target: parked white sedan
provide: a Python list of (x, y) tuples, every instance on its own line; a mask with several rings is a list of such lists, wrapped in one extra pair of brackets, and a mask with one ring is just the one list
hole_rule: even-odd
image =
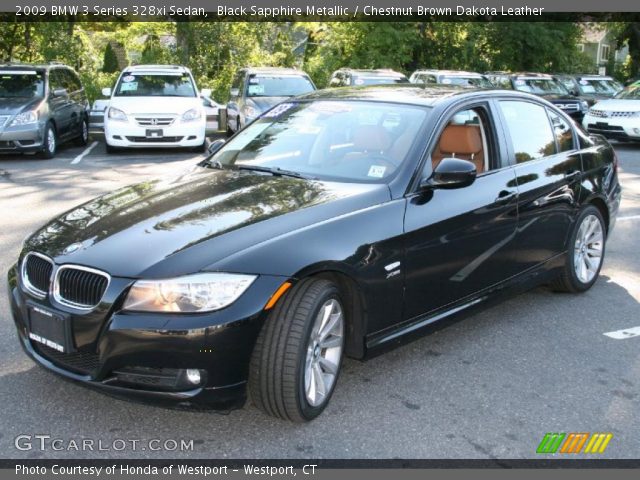
[(632, 140), (636, 141), (640, 141), (640, 88), (629, 88), (617, 94), (613, 99), (601, 101), (597, 103), (588, 111), (583, 120), (583, 126), (589, 132), (603, 135), (608, 138), (626, 141)]

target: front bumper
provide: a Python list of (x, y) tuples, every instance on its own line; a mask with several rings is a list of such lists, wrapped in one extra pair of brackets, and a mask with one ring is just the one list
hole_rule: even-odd
[[(242, 405), (246, 399), (245, 387), (248, 375), (250, 357), (265, 316), (263, 307), (273, 293), (285, 279), (281, 277), (260, 276), (237, 302), (225, 309), (212, 313), (185, 315), (124, 313), (112, 307), (121, 303), (133, 280), (113, 278), (100, 305), (90, 312), (79, 313), (56, 303), (53, 298), (37, 299), (26, 294), (15, 266), (9, 273), (9, 288), (11, 309), (21, 345), (27, 354), (39, 365), (66, 378), (103, 391), (109, 394), (174, 407), (227, 409)], [(29, 304), (69, 316), (72, 327), (72, 352), (62, 353), (29, 339)], [(200, 383), (192, 385), (185, 383), (183, 372), (189, 369), (203, 372)], [(158, 378), (168, 378), (174, 374), (178, 379), (172, 384), (157, 382)]]
[(607, 118), (597, 117), (587, 114), (583, 121), (583, 126), (589, 133), (602, 135), (608, 139), (627, 140), (640, 140), (640, 118)]
[(6, 127), (0, 130), (0, 153), (35, 152), (41, 150), (43, 146), (44, 130), (45, 123), (39, 122), (37, 123), (12, 127)]
[[(105, 140), (108, 145), (115, 147), (129, 148), (170, 147), (197, 147), (204, 144), (205, 138), (205, 131), (206, 123), (204, 118), (198, 121), (188, 122), (181, 122), (178, 117), (170, 126), (140, 126), (132, 119), (125, 121), (115, 121), (104, 118), (104, 127)], [(148, 135), (148, 130), (162, 130), (162, 137), (155, 137)]]

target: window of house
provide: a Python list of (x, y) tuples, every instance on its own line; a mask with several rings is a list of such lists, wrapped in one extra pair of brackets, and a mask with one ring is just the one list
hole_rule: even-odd
[(605, 62), (609, 60), (610, 50), (610, 46), (608, 45), (602, 45), (601, 48), (600, 53), (601, 51), (601, 56), (600, 60), (603, 62)]

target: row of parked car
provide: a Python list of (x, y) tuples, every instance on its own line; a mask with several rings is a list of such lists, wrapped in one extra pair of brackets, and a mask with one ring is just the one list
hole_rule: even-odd
[[(90, 133), (103, 133), (108, 153), (125, 148), (150, 147), (175, 147), (204, 149), (207, 136), (223, 127), (230, 136), (277, 104), (288, 98), (317, 90), (307, 73), (296, 69), (274, 68), (246, 68), (239, 70), (233, 80), (228, 104), (224, 106), (212, 101), (210, 89), (198, 89), (192, 74), (187, 67), (172, 65), (142, 65), (126, 67), (120, 74), (113, 88), (102, 89), (105, 99), (97, 100), (91, 109), (80, 79), (72, 68), (59, 64), (31, 65), (11, 63), (0, 65), (0, 152), (40, 152), (46, 159), (54, 156), (60, 143), (72, 140), (81, 145), (86, 144)], [(484, 74), (472, 72), (440, 70), (417, 70), (408, 79), (404, 74), (387, 69), (363, 70), (343, 68), (333, 73), (329, 82), (330, 87), (337, 87), (411, 83), (428, 85), (439, 84), (467, 87), (508, 89), (531, 93), (547, 99), (583, 125), (589, 131), (622, 140), (640, 140), (640, 107), (637, 101), (640, 90), (634, 84), (623, 90), (623, 86), (611, 77), (595, 75), (552, 75), (533, 73), (488, 72)]]

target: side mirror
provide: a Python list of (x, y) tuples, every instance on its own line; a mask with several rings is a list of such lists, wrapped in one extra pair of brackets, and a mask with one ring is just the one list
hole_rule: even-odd
[(68, 93), (66, 89), (62, 88), (57, 88), (52, 91), (52, 95), (55, 97), (63, 97), (68, 96)]
[(238, 97), (239, 95), (239, 89), (237, 88), (231, 88), (230, 91), (230, 96), (233, 97)]
[(475, 164), (466, 160), (454, 158), (443, 158), (436, 167), (431, 176), (420, 184), (421, 188), (430, 189), (450, 189), (463, 188), (472, 184), (475, 180), (477, 173)]
[(206, 89), (201, 89), (200, 94), (203, 97), (211, 97), (212, 91), (211, 89), (205, 88)]
[(112, 92), (111, 88), (103, 88), (102, 91), (101, 90), (103, 96), (107, 97), (111, 97), (112, 93)]
[(579, 91), (578, 93), (577, 89), (573, 89), (570, 91), (571, 95), (575, 96), (579, 96)]
[(211, 155), (217, 152), (226, 142), (224, 139), (219, 139), (214, 141), (208, 146), (207, 150), (209, 154), (210, 155)]

